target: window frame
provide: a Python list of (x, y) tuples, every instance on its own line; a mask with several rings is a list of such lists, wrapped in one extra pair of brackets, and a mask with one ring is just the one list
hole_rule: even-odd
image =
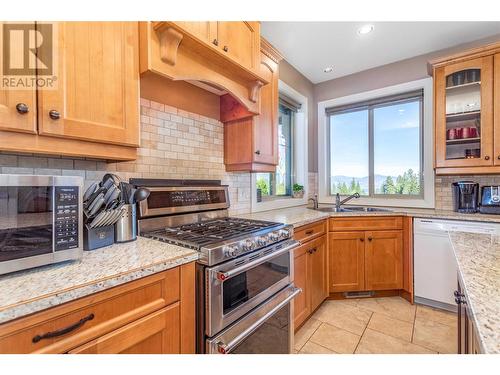
[[(399, 207), (434, 208), (435, 204), (434, 168), (433, 164), (434, 150), (433, 107), (433, 88), (432, 77), (422, 79), (337, 98), (318, 102), (318, 197), (320, 203), (335, 204), (335, 196), (330, 195), (329, 133), (330, 118), (325, 109), (334, 107), (338, 108), (342, 106), (354, 108), (354, 104), (377, 100), (384, 97), (408, 93), (423, 88), (423, 97), (421, 108), (420, 148), (422, 148), (421, 157), (421, 184), (422, 196), (383, 194), (376, 194), (349, 201), (353, 205)], [(373, 145), (369, 157), (369, 163), (373, 163)], [(369, 167), (370, 174), (374, 170), (374, 166)]]
[[(337, 115), (367, 110), (368, 126), (368, 194), (362, 196), (366, 198), (407, 199), (423, 199), (425, 190), (423, 174), (424, 160), (424, 150), (423, 146), (424, 134), (424, 123), (423, 119), (424, 115), (423, 91), (421, 96), (410, 96), (407, 98), (394, 98), (394, 96), (390, 96), (386, 98), (381, 98), (372, 104), (360, 103), (354, 103), (350, 106), (344, 106), (340, 110), (332, 109), (326, 109), (328, 125), (326, 130), (327, 140), (327, 152), (326, 156), (327, 162), (328, 180), (330, 181), (329, 190), (329, 195), (333, 195), (331, 189), (331, 117)], [(419, 106), (419, 174), (420, 190), (419, 194), (386, 194), (376, 193), (375, 184), (375, 120), (374, 113), (376, 109), (402, 104), (411, 103), (418, 102)], [(413, 93), (409, 92), (396, 96), (402, 96)]]
[[(293, 198), (293, 196), (277, 196), (270, 198), (263, 198), (261, 202), (257, 202), (256, 183), (256, 179), (257, 173), (251, 173), (251, 184), (250, 188), (251, 200), (251, 212), (258, 212), (288, 207), (302, 206), (307, 204), (309, 188), (308, 183), (309, 176), (308, 171), (308, 98), (279, 79), (278, 84), (279, 93), (282, 94), (300, 104), (300, 108), (295, 112), (293, 129), (292, 130), (292, 140), (293, 144), (292, 149), (292, 158), (293, 162), (292, 169), (292, 182), (299, 184), (304, 186), (304, 194), (303, 198)], [(300, 143), (294, 141), (300, 139)]]

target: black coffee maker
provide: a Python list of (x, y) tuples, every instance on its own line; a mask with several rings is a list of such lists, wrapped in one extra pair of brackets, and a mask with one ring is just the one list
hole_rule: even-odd
[(466, 213), (474, 213), (478, 212), (479, 185), (479, 184), (472, 181), (460, 181), (452, 183), (452, 190), (453, 208), (455, 212)]

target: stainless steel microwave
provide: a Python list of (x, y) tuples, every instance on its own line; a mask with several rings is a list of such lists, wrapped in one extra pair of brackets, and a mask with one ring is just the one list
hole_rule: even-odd
[(48, 264), (81, 258), (83, 249), (82, 200), (83, 180), (81, 177), (61, 176), (4, 175), (0, 175), (0, 274), (3, 274)]

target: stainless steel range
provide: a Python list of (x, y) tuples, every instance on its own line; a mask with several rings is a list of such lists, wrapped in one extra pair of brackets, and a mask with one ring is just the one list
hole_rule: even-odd
[(139, 204), (139, 235), (198, 250), (201, 254), (197, 267), (197, 351), (201, 353), (290, 353), (293, 345), (292, 305), (291, 300), (301, 291), (293, 286), (293, 250), (299, 243), (293, 239), (293, 226), (277, 223), (228, 217), (229, 199), (228, 188), (218, 181), (166, 180), (132, 179), (131, 184), (148, 188), (151, 192), (148, 199)]

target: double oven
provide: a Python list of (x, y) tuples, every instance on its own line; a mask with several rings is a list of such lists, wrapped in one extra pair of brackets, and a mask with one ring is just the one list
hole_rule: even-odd
[(293, 227), (285, 224), (237, 218), (228, 216), (229, 201), (228, 186), (220, 185), (220, 181), (158, 180), (131, 180), (132, 184), (150, 189), (151, 197), (139, 204), (139, 235), (198, 250), (200, 255), (196, 268), (197, 353), (243, 353), (280, 354), (291, 353), (293, 345), (293, 298), (302, 291), (294, 286), (293, 250), (300, 244), (293, 239)]
[(204, 305), (198, 304), (198, 351), (210, 353), (291, 353), (293, 341), (293, 330), (291, 326), (293, 311), (290, 302), (300, 291), (293, 286), (293, 249), (297, 246), (295, 240), (288, 240), (212, 267), (197, 265), (197, 289), (200, 294), (197, 301), (204, 301)]

